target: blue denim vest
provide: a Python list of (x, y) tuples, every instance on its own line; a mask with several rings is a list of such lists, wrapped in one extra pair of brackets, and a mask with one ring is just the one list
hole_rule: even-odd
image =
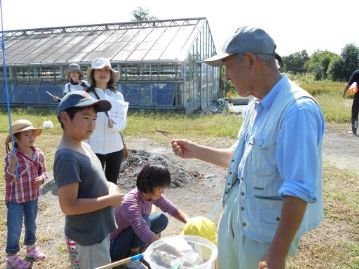
[[(247, 137), (247, 147), (245, 144), (245, 131), (254, 115), (254, 100), (248, 106), (248, 112), (239, 135), (237, 146), (232, 156), (227, 175), (223, 199), (223, 206), (232, 206), (226, 204), (228, 193), (232, 190), (234, 185), (239, 183), (239, 193), (240, 199), (238, 227), (246, 236), (260, 242), (270, 243), (274, 236), (280, 220), (283, 201), (278, 192), (283, 182), (283, 179), (278, 171), (275, 156), (277, 138), (286, 110), (297, 100), (301, 98), (311, 98), (316, 102), (312, 96), (296, 85), (287, 80), (279, 91), (264, 120), (251, 137)], [(316, 202), (311, 204), (307, 204), (306, 212), (296, 236), (297, 239), (306, 232), (319, 225), (323, 217), (322, 192), (322, 170), (320, 161), (317, 170), (316, 186), (318, 191), (318, 198)], [(244, 164), (243, 174), (238, 176), (238, 166), (241, 160)], [(322, 140), (318, 148), (317, 157), (321, 161), (322, 155), (321, 148)]]

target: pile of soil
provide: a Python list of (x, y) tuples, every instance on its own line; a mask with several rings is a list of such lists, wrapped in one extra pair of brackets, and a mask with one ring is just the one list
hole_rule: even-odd
[(194, 182), (200, 179), (204, 179), (204, 175), (196, 171), (187, 170), (182, 164), (178, 163), (175, 159), (159, 153), (151, 153), (146, 151), (140, 150), (130, 150), (128, 159), (124, 161), (121, 166), (120, 177), (118, 181), (119, 186), (125, 189), (130, 189), (135, 187), (137, 176), (143, 167), (148, 164), (151, 165), (161, 165), (167, 168), (171, 175), (171, 183), (170, 188), (182, 187), (189, 182)]

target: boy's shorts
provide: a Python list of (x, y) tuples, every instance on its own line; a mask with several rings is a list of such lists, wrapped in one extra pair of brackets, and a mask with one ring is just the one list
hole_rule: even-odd
[(89, 246), (83, 246), (68, 238), (66, 238), (66, 242), (71, 263), (72, 269), (90, 269), (102, 266), (111, 263), (110, 253), (109, 250), (110, 246), (109, 242), (109, 235), (102, 242)]

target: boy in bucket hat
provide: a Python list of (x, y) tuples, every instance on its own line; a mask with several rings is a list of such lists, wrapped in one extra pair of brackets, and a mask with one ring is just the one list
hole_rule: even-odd
[[(7, 227), (6, 264), (6, 268), (11, 268), (24, 269), (31, 268), (31, 261), (41, 260), (45, 259), (45, 255), (36, 244), (36, 219), (38, 208), (38, 199), (41, 194), (41, 186), (47, 178), (46, 164), (44, 155), (40, 149), (34, 146), (35, 140), (37, 136), (41, 135), (42, 129), (34, 127), (30, 121), (25, 119), (21, 119), (14, 122), (11, 129), (13, 133), (14, 145), (12, 152), (10, 150), (10, 144), (12, 137), (9, 133), (6, 139), (6, 150), (7, 154), (5, 160), (6, 197), (5, 198), (7, 209)], [(25, 231), (24, 244), (27, 248), (25, 261), (16, 255), (20, 250), (19, 243), (22, 227), (23, 218), (24, 219)]]
[(200, 145), (190, 141), (177, 139), (172, 139), (172, 147), (175, 154), (183, 158), (195, 158), (228, 168), (227, 176), (223, 198), (223, 212), (218, 228), (218, 256), (219, 268), (234, 268), (238, 269), (259, 268), (285, 268), (286, 257), (296, 253), (299, 240), (303, 234), (319, 225), (323, 217), (322, 194), (322, 144), (324, 129), (323, 115), (318, 104), (312, 96), (289, 80), (286, 75), (279, 72), (276, 60), (280, 59), (276, 52), (275, 41), (263, 30), (258, 28), (240, 27), (230, 37), (225, 44), (222, 52), (206, 60), (210, 66), (226, 66), (226, 77), (233, 82), (239, 95), (246, 97), (250, 95), (254, 97), (249, 104), (243, 124), (235, 144), (227, 149), (218, 149)]
[(97, 100), (93, 98), (87, 92), (77, 91), (68, 93), (61, 101), (57, 108), (57, 115), (63, 130), (62, 139), (55, 154), (54, 167), (54, 177), (58, 190), (59, 203), (63, 212), (66, 216), (65, 233), (72, 268), (95, 268), (111, 262), (109, 250), (109, 233), (116, 228), (113, 207), (121, 203), (123, 195), (118, 192), (116, 185), (108, 182), (102, 170), (101, 163), (88, 144), (84, 143), (92, 133), (96, 125), (97, 112), (108, 111), (112, 106), (107, 100)]

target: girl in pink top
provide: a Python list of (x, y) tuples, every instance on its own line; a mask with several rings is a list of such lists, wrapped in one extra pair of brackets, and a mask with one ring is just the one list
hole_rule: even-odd
[(171, 177), (168, 169), (162, 166), (154, 166), (146, 165), (140, 172), (137, 178), (136, 187), (124, 196), (123, 203), (115, 209), (115, 216), (118, 227), (111, 235), (111, 244), (110, 249), (112, 261), (119, 260), (138, 253), (140, 249), (159, 239), (159, 234), (167, 227), (168, 219), (164, 213), (157, 213), (151, 214), (152, 205), (159, 207), (162, 211), (169, 214), (180, 221), (186, 223), (188, 219), (187, 215), (168, 200), (163, 194), (166, 188), (170, 186), (171, 181)]

